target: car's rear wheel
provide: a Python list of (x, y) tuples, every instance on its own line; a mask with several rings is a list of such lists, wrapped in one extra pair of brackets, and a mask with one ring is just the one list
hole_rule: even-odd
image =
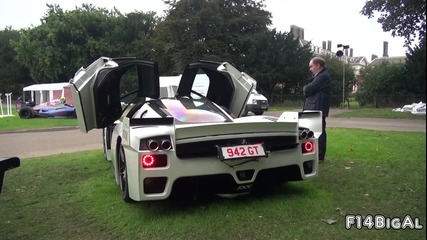
[(20, 118), (27, 119), (28, 119), (33, 117), (33, 112), (32, 108), (28, 107), (23, 107), (25, 108), (20, 109), (19, 114)]
[(129, 196), (128, 177), (127, 173), (126, 160), (124, 149), (122, 145), (121, 144), (119, 148), (118, 165), (119, 181), (119, 185), (122, 197), (122, 199), (126, 202), (132, 202), (132, 200)]

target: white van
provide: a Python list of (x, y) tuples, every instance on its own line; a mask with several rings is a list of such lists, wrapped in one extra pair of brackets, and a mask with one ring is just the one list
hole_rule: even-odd
[(248, 112), (251, 112), (256, 115), (261, 115), (265, 112), (263, 111), (267, 111), (269, 107), (268, 99), (266, 97), (259, 93), (254, 89), (253, 89), (251, 93), (247, 102), (246, 109), (246, 114), (243, 115), (247, 115)]

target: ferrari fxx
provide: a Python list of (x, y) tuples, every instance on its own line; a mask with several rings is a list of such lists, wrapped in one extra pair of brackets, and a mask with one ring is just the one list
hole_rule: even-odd
[[(144, 201), (168, 199), (172, 196), (190, 196), (202, 192), (208, 192), (224, 196), (235, 196), (278, 186), (284, 182), (310, 179), (316, 177), (318, 173), (317, 139), (321, 132), (321, 112), (314, 111), (296, 112), (283, 112), (280, 117), (262, 116), (244, 116), (246, 104), (254, 81), (249, 75), (236, 69), (232, 64), (226, 62), (196, 61), (188, 64), (182, 74), (175, 96), (161, 96), (159, 84), (159, 70), (156, 62), (133, 58), (117, 58), (101, 57), (90, 65), (79, 69), (70, 81), (79, 124), (81, 131), (87, 132), (93, 129), (103, 129), (103, 150), (106, 159), (112, 163), (115, 179), (124, 201)], [(206, 93), (201, 94), (193, 89), (196, 77), (202, 75), (209, 79)]]

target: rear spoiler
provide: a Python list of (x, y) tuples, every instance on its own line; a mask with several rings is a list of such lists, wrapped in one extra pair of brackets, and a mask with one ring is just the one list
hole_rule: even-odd
[(189, 124), (176, 126), (175, 133), (175, 137), (177, 141), (182, 140), (193, 138), (197, 138), (209, 136), (231, 135), (242, 134), (257, 134), (257, 133), (277, 135), (286, 135), (290, 136), (293, 135), (297, 136), (298, 132), (298, 126), (297, 122), (246, 122), (237, 124), (235, 123), (227, 123), (210, 124), (202, 125), (191, 125)]
[(305, 128), (310, 130), (314, 132), (314, 137), (318, 138), (322, 132), (322, 112), (320, 111), (311, 111), (305, 110), (307, 111), (297, 112), (284, 112), (282, 113), (277, 121), (284, 122), (293, 121), (297, 120), (298, 122), (298, 127), (301, 128)]

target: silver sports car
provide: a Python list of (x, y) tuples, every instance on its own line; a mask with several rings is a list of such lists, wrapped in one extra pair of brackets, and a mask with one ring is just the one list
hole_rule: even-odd
[[(81, 131), (86, 132), (96, 128), (103, 129), (103, 141), (105, 158), (112, 163), (116, 181), (119, 187), (124, 201), (143, 201), (167, 199), (172, 196), (192, 196), (200, 192), (208, 192), (225, 196), (233, 196), (276, 187), (284, 182), (309, 179), (318, 176), (318, 165), (317, 140), (321, 132), (321, 112), (314, 111), (296, 112), (283, 112), (280, 117), (262, 116), (243, 116), (247, 100), (255, 80), (226, 62), (198, 61), (188, 64), (181, 76), (181, 80), (173, 95), (162, 96), (160, 88), (159, 81), (159, 72), (157, 63), (136, 58), (114, 58), (102, 57), (86, 67), (82, 67), (70, 81), (79, 124)], [(206, 79), (206, 91), (200, 93), (194, 90), (196, 76), (202, 76)]]

